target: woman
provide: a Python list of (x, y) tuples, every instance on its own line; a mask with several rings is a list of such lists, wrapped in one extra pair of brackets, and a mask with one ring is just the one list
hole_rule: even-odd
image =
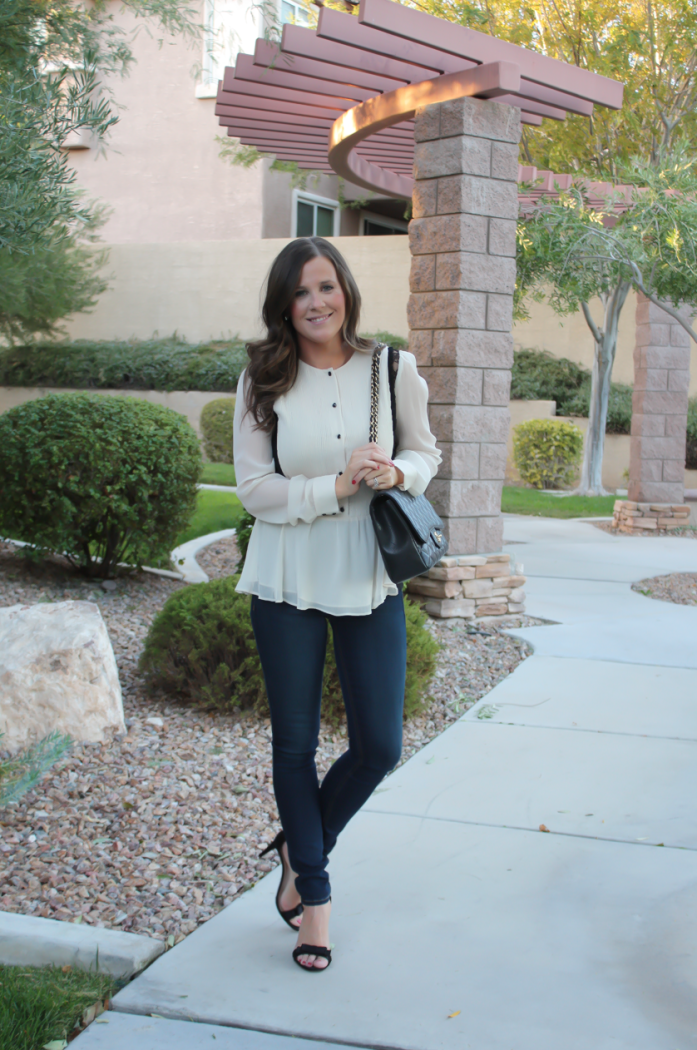
[[(378, 443), (368, 443), (373, 342), (357, 336), (361, 296), (343, 258), (328, 241), (315, 237), (294, 240), (283, 249), (271, 266), (262, 314), (267, 335), (247, 346), (250, 364), (239, 380), (235, 414), (234, 451), (238, 498), (256, 520), (237, 590), (252, 594), (251, 616), (271, 710), (274, 788), (283, 830), (263, 853), (277, 848), (284, 868), (275, 904), (282, 916), (299, 934), (293, 957), (302, 968), (317, 972), (330, 964), (328, 856), (342, 830), (400, 757), (406, 658), (406, 636), (402, 592), (386, 575), (369, 516), (371, 493), (398, 485), (416, 495), (424, 492), (441, 459), (428, 425), (426, 383), (418, 376), (414, 356), (402, 352), (396, 379), (396, 418), (399, 446), (392, 460), (393, 433), (385, 347), (381, 361)], [(346, 709), (349, 745), (319, 785), (315, 764), (328, 621), (332, 627), (338, 672)]]

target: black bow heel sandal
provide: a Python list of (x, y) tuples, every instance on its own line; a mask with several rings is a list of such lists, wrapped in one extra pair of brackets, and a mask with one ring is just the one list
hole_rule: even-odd
[(274, 850), (277, 851), (281, 862), (282, 872), (281, 878), (275, 901), (277, 909), (280, 915), (290, 928), (297, 933), (299, 928), (291, 920), (302, 915), (303, 909), (302, 904), (298, 904), (295, 908), (284, 910), (280, 907), (280, 897), (286, 880), (287, 872), (291, 870), (286, 865), (281, 849), (281, 847), (286, 843), (285, 833), (281, 830), (270, 844), (260, 853), (259, 858), (262, 858)]
[[(332, 959), (331, 950), (323, 946), (318, 946), (303, 944), (294, 949), (292, 955), (293, 959), (299, 967), (305, 971), (312, 972), (323, 972), (330, 966)], [(300, 955), (312, 955), (326, 959), (327, 963), (327, 967), (306, 966), (298, 960)]]

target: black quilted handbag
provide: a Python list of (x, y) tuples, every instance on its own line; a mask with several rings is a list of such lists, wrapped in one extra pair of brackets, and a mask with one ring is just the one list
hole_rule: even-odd
[[(398, 584), (425, 573), (447, 553), (448, 546), (443, 534), (442, 521), (424, 495), (416, 497), (395, 487), (374, 494), (370, 506), (370, 513), (377, 540), (388, 576), (394, 583)], [(380, 352), (383, 347), (378, 347), (373, 354), (371, 380), (370, 441), (377, 441), (378, 420)], [(393, 457), (397, 448), (395, 384), (400, 352), (390, 347), (388, 353), (388, 372), (393, 428)]]

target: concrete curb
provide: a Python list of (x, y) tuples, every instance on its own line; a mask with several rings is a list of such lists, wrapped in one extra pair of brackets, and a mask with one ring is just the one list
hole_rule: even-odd
[[(195, 555), (205, 547), (219, 540), (228, 538), (236, 534), (236, 528), (231, 528), (200, 536), (174, 549), (171, 553), (172, 563), (179, 566), (178, 571), (173, 571), (143, 566), (143, 571), (188, 583), (209, 582), (209, 577), (200, 567), (195, 559)], [(27, 546), (24, 541), (5, 538), (5, 542), (13, 543), (18, 546)]]
[(164, 951), (163, 942), (141, 935), (56, 920), (0, 911), (0, 964), (17, 966), (69, 965), (82, 970), (98, 970), (120, 978), (127, 978), (144, 969)]
[(219, 540), (228, 538), (236, 534), (236, 528), (231, 528), (204, 535), (191, 540), (172, 551), (171, 557), (173, 564), (177, 565), (182, 579), (187, 583), (199, 583), (210, 581), (208, 576), (196, 561), (195, 556), (198, 552), (207, 546)]
[(230, 486), (213, 484), (203, 483), (199, 483), (197, 487), (200, 489), (214, 491), (221, 491), (235, 494), (237, 490), (236, 486)]

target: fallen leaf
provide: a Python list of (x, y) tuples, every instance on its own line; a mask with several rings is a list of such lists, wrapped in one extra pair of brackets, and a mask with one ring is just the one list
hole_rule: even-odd
[(62, 965), (61, 970), (63, 973), (67, 973), (71, 972), (72, 969), (71, 965), (67, 964), (63, 966)]
[(540, 823), (539, 827), (539, 831), (549, 833), (549, 828), (545, 825)]
[(99, 1001), (84, 1009), (81, 1020), (83, 1027), (87, 1027), (94, 1019), (104, 1012), (103, 1002)]
[(458, 1010), (448, 1015), (448, 1019), (453, 1018), (458, 1016), (461, 1012), (462, 1011)]

